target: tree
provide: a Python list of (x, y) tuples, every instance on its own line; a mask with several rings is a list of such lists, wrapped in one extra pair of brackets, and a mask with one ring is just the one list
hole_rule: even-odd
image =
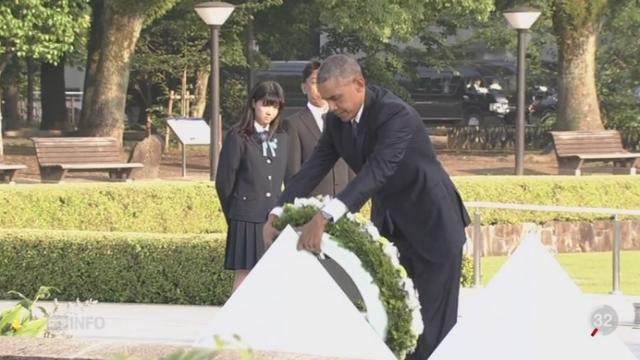
[[(547, 73), (547, 78), (557, 77), (555, 84), (559, 97), (557, 120), (555, 127), (559, 130), (579, 130), (602, 129), (601, 104), (597, 90), (596, 75), (597, 61), (596, 57), (597, 49), (603, 42), (599, 39), (605, 20), (614, 16), (620, 11), (622, 5), (627, 3), (631, 6), (637, 6), (637, 2), (627, 2), (619, 0), (538, 0), (529, 3), (543, 11), (541, 16), (530, 31), (534, 41), (528, 52), (528, 76), (536, 77), (546, 72), (541, 65), (543, 50), (555, 44), (558, 60), (557, 73)], [(491, 45), (498, 46), (502, 43), (508, 43), (510, 49), (515, 49), (512, 41), (515, 37), (511, 35), (505, 40), (505, 28), (504, 21), (496, 21), (503, 11), (520, 3), (522, 1), (496, 0), (496, 11), (489, 23), (484, 24), (480, 35)], [(627, 44), (632, 49), (637, 48), (634, 44)], [(605, 43), (612, 40), (612, 36), (608, 36)], [(553, 35), (553, 44), (548, 38)]]
[(637, 38), (626, 34), (635, 34), (640, 26), (640, 1), (630, 1), (610, 9), (605, 17), (601, 33), (601, 39), (597, 55), (597, 85), (603, 111), (602, 115), (606, 127), (620, 130), (626, 147), (635, 151), (640, 150), (640, 97), (633, 93), (640, 88), (640, 49), (637, 45)]
[(41, 82), (41, 95), (42, 115), (40, 128), (44, 130), (61, 130), (65, 128), (68, 121), (65, 94), (64, 69), (64, 60), (60, 59), (57, 64), (46, 62), (42, 63), (40, 74)]
[[(326, 56), (335, 53), (346, 53), (357, 54), (369, 81), (387, 86), (406, 98), (408, 94), (398, 83), (398, 75), (411, 75), (417, 65), (430, 65), (448, 63), (453, 59), (444, 39), (457, 29), (485, 18), (493, 8), (493, 0), (466, 1), (462, 0), (437, 0), (433, 1), (413, 0), (371, 0), (366, 2), (355, 0), (289, 0), (280, 8), (274, 8), (259, 15), (256, 22), (256, 37), (263, 52), (276, 59), (307, 59), (311, 55)], [(317, 38), (320, 33), (325, 34), (327, 41), (321, 49), (316, 49), (312, 38)], [(421, 46), (407, 45), (418, 40)]]
[(609, 0), (554, 0), (553, 5), (553, 26), (557, 39), (560, 68), (558, 119), (555, 127), (559, 130), (597, 130), (603, 128), (595, 80), (596, 58), (595, 58), (601, 22), (609, 4)]
[[(131, 82), (129, 91), (132, 100), (129, 104), (141, 107), (140, 119), (145, 119), (147, 113), (151, 110), (164, 116), (166, 112), (166, 104), (169, 91), (179, 87), (188, 89), (195, 97), (195, 104), (191, 109), (191, 116), (202, 117), (209, 99), (207, 95), (210, 63), (210, 29), (195, 13), (194, 6), (199, 0), (185, 0), (178, 4), (164, 15), (150, 23), (142, 30), (132, 65)], [(221, 30), (220, 49), (221, 65), (221, 83), (223, 91), (221, 95), (221, 103), (223, 118), (226, 123), (232, 123), (234, 117), (238, 115), (244, 103), (244, 73), (248, 65), (244, 51), (244, 41), (243, 34), (254, 14), (272, 6), (280, 5), (283, 0), (271, 0), (267, 1), (254, 1), (236, 2), (236, 8)], [(264, 57), (258, 57), (258, 63), (266, 63)]]
[(90, 25), (89, 2), (84, 0), (80, 2), (76, 2), (72, 10), (72, 16), (76, 19), (77, 25), (77, 30), (74, 40), (73, 49), (67, 52), (55, 63), (45, 60), (41, 62), (40, 71), (41, 107), (41, 116), (40, 129), (45, 130), (68, 130), (71, 126), (68, 117), (67, 109), (65, 75), (65, 69), (66, 65), (75, 65), (80, 64), (84, 65), (86, 58), (86, 42), (87, 32)]
[[(15, 58), (25, 58), (29, 57), (35, 60), (43, 60), (54, 64), (67, 52), (71, 50), (76, 37), (81, 30), (76, 9), (84, 4), (87, 0), (6, 0), (0, 3), (0, 78), (7, 65)], [(3, 147), (0, 141), (0, 152)]]
[(106, 136), (113, 137), (121, 141), (124, 128), (126, 96), (129, 78), (130, 65), (139, 35), (144, 23), (148, 22), (161, 15), (175, 5), (178, 0), (164, 0), (160, 1), (150, 0), (112, 0), (108, 1), (100, 0), (92, 0), (91, 7), (94, 12), (92, 16), (92, 26), (89, 37), (88, 50), (88, 56), (83, 106), (80, 124), (80, 132), (90, 136)]

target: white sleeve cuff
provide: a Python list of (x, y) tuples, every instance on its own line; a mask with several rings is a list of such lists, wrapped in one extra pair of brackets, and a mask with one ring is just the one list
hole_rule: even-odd
[(283, 212), (283, 208), (278, 206), (278, 207), (273, 208), (269, 214), (272, 214), (278, 217), (282, 217), (281, 216)]
[(342, 201), (337, 198), (332, 198), (327, 204), (323, 206), (322, 211), (332, 216), (333, 222), (337, 222), (344, 214), (348, 212), (346, 205)]

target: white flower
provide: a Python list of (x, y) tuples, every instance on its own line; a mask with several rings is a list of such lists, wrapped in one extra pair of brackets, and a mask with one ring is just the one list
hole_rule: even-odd
[(306, 206), (311, 206), (316, 208), (320, 208), (324, 205), (323, 204), (319, 199), (315, 198), (311, 197), (313, 198), (295, 198), (294, 201), (294, 207), (299, 208)]
[(419, 305), (417, 308), (413, 309), (412, 314), (412, 318), (411, 329), (413, 333), (417, 336), (418, 336), (423, 333), (424, 326), (420, 310), (420, 309)]
[(365, 223), (365, 227), (366, 231), (370, 234), (374, 241), (380, 238), (381, 237), (379, 233), (377, 228), (370, 222)]
[(403, 282), (403, 286), (406, 293), (406, 296), (405, 301), (409, 307), (409, 308), (413, 309), (421, 307), (420, 306), (419, 300), (417, 292), (414, 287), (412, 280), (409, 278), (405, 278)]
[(403, 268), (403, 267), (400, 262), (398, 257), (390, 256), (389, 257), (389, 258), (391, 262), (394, 267), (394, 268), (398, 269), (399, 268)]
[(397, 249), (392, 243), (388, 242), (383, 246), (383, 249), (384, 253), (393, 259), (393, 258), (398, 259), (399, 257), (399, 253)]

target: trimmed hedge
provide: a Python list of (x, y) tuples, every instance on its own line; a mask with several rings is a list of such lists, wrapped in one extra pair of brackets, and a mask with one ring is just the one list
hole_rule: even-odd
[(133, 182), (131, 183), (89, 183), (21, 185), (0, 187), (0, 228), (13, 228), (137, 232), (172, 233), (219, 233), (226, 232), (226, 224), (212, 183), (206, 182)]
[[(598, 176), (530, 176), (526, 177), (504, 176), (479, 176), (459, 177), (455, 178), (455, 182), (465, 201), (479, 201), (547, 205), (593, 207), (635, 209), (640, 209), (640, 176), (608, 175)], [(582, 214), (516, 211), (481, 209), (480, 213), (484, 224), (533, 222), (538, 224), (554, 221), (571, 221), (582, 220), (587, 221), (607, 219), (612, 217), (604, 214)], [(470, 208), (470, 212), (476, 211)]]
[[(131, 183), (110, 183), (43, 185), (21, 185), (0, 187), (0, 228), (16, 228), (167, 233), (226, 233), (226, 226), (212, 182), (135, 182)], [(491, 201), (496, 202), (640, 209), (640, 176), (604, 176), (530, 176), (526, 177), (504, 176), (479, 176), (455, 177), (454, 180), (465, 201)], [(607, 219), (606, 215), (548, 213), (539, 212), (481, 210), (482, 218), (484, 224), (533, 222), (540, 223), (556, 220), (588, 220)], [(367, 205), (362, 212), (368, 219), (369, 210)]]
[(34, 294), (41, 285), (57, 287), (61, 291), (53, 295), (60, 300), (91, 299), (107, 302), (124, 302), (221, 305), (229, 297), (232, 281), (232, 272), (223, 270), (224, 248), (224, 236), (219, 234), (196, 235), (87, 232), (81, 231), (6, 230), (0, 230), (0, 299), (9, 290), (16, 290), (26, 294)]
[[(222, 234), (191, 234), (185, 235), (146, 233), (118, 233), (78, 231), (8, 230), (0, 230), (0, 299), (6, 298), (8, 290), (16, 290), (29, 295), (36, 293), (40, 285), (53, 286), (60, 289), (52, 295), (62, 301), (87, 300), (91, 298), (103, 302), (156, 303), (205, 305), (222, 305), (230, 297), (233, 272), (223, 270), (225, 238)], [(471, 286), (473, 277), (472, 260), (466, 255), (463, 259), (461, 284), (466, 287)]]
[[(56, 229), (70, 228), (115, 231), (111, 232), (32, 230), (0, 230), (0, 294), (12, 289), (28, 294), (35, 293), (40, 285), (56, 286), (62, 291), (56, 296), (61, 300), (90, 299), (112, 302), (170, 303), (179, 304), (222, 304), (230, 294), (232, 273), (223, 270), (225, 224), (211, 183), (187, 183), (141, 182), (133, 184), (102, 184), (26, 185), (0, 187), (0, 227)], [(459, 177), (454, 180), (466, 201), (480, 201), (639, 209), (640, 205), (640, 177), (627, 176), (541, 177)], [(481, 210), (483, 223), (512, 223), (607, 219), (606, 215), (541, 213), (518, 211)], [(185, 232), (218, 234), (180, 234)], [(157, 232), (174, 232), (178, 234), (161, 234)], [(465, 271), (466, 282), (470, 280), (469, 274)], [(368, 206), (362, 212), (367, 216)]]

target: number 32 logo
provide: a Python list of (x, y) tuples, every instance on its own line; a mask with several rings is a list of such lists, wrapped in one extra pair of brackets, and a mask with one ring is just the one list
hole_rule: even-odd
[(611, 306), (605, 305), (595, 309), (591, 314), (590, 319), (590, 324), (593, 329), (598, 329), (596, 331), (602, 335), (607, 335), (611, 334), (615, 330), (618, 325), (618, 316), (616, 311)]

